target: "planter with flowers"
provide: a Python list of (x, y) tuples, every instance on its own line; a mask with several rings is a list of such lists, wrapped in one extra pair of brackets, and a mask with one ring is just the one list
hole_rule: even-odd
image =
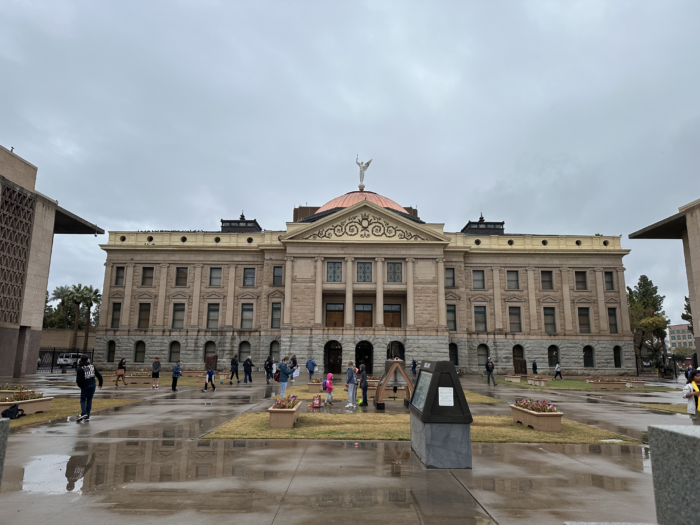
[(0, 385), (0, 399), (3, 399), (7, 395), (15, 394), (20, 392), (24, 392), (29, 391), (27, 387), (23, 385), (8, 384)]
[(16, 404), (24, 411), (26, 415), (49, 411), (53, 397), (44, 398), (42, 393), (36, 393), (32, 391), (21, 391), (8, 395), (4, 395), (0, 396), (0, 412)]
[(519, 383), (521, 382), (521, 376), (519, 375), (508, 374), (504, 378), (506, 382)]
[(537, 386), (546, 387), (549, 380), (549, 378), (538, 375), (530, 375), (532, 376), (528, 376), (528, 384), (535, 386)]
[(320, 378), (316, 378), (309, 381), (308, 385), (308, 389), (309, 393), (321, 393), (322, 391), (322, 381)]
[(286, 397), (277, 399), (274, 405), (268, 409), (270, 416), (270, 428), (288, 429), (292, 429), (298, 419), (302, 405), (296, 396), (291, 395)]
[(537, 431), (554, 432), (560, 432), (563, 413), (559, 412), (555, 406), (545, 401), (538, 401), (530, 399), (521, 399), (510, 405), (514, 422), (522, 424), (524, 426), (532, 428)]

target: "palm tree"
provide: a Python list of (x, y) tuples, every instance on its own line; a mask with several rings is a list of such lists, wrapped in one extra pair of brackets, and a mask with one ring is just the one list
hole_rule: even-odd
[(85, 288), (80, 284), (76, 285), (72, 285), (68, 298), (69, 301), (73, 302), (75, 309), (75, 317), (73, 331), (72, 344), (71, 346), (74, 350), (77, 346), (77, 338), (79, 327), (80, 306), (84, 301)]
[(66, 306), (66, 303), (68, 300), (71, 289), (69, 286), (59, 286), (54, 289), (50, 298), (50, 301), (60, 300), (59, 307), (62, 311), (62, 313), (64, 320), (64, 325), (67, 330), (69, 325), (67, 314), (68, 316), (68, 310)]
[(84, 340), (83, 345), (83, 353), (87, 352), (88, 339), (91, 320), (91, 310), (94, 305), (99, 305), (102, 297), (98, 289), (91, 286), (84, 287), (83, 303), (85, 304), (87, 309), (86, 314), (86, 323)]

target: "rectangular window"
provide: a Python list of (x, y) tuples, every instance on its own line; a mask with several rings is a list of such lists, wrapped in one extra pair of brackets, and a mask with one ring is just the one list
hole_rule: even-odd
[(676, 340), (676, 336), (674, 335), (672, 335), (671, 338), (671, 340)]
[(244, 268), (244, 271), (243, 286), (248, 286), (250, 287), (255, 286), (255, 268)]
[(484, 270), (472, 270), (473, 285), (473, 289), (485, 289), (485, 274)]
[(475, 330), (477, 332), (486, 332), (487, 328), (486, 307), (484, 306), (474, 306)]
[(385, 327), (390, 328), (401, 328), (401, 304), (384, 304), (384, 323)]
[(456, 305), (447, 305), (447, 327), (449, 331), (457, 331), (456, 320)]
[(341, 303), (337, 303), (333, 304), (329, 302), (326, 306), (326, 327), (344, 327), (344, 305)]
[(542, 271), (541, 276), (542, 290), (554, 290), (553, 283), (553, 271)]
[(187, 286), (188, 274), (188, 267), (176, 267), (176, 273), (175, 286), (183, 286), (181, 287)]
[(387, 262), (387, 282), (396, 283), (402, 283), (402, 262)]
[(207, 311), (207, 329), (218, 329), (219, 321), (219, 304), (208, 304)]
[(222, 282), (222, 268), (210, 268), (209, 286), (214, 287), (220, 287)]
[(507, 271), (507, 289), (519, 289), (519, 271)]
[(605, 282), (605, 290), (609, 291), (613, 291), (615, 290), (613, 272), (609, 271), (604, 272)]
[(275, 266), (274, 268), (273, 266), (273, 285), (282, 285), (283, 283), (283, 267), (279, 266)]
[(549, 334), (553, 334), (557, 331), (556, 327), (556, 323), (555, 308), (553, 307), (544, 307), (544, 319), (545, 333)]
[(154, 272), (154, 267), (142, 267), (142, 277), (141, 286), (153, 286)]
[(281, 328), (281, 303), (272, 303), (271, 314), (271, 328), (277, 329)]
[(578, 308), (579, 329), (580, 333), (591, 333), (590, 321), (589, 308)]
[(120, 286), (124, 285), (125, 271), (125, 267), (116, 267), (115, 272), (115, 286)]
[(342, 282), (342, 262), (327, 262), (327, 282)]
[(445, 287), (451, 287), (449, 288), (455, 287), (455, 269), (453, 268), (445, 268)]
[(139, 303), (139, 307), (138, 328), (141, 329), (145, 329), (149, 328), (150, 323), (150, 319), (151, 303)]
[(173, 303), (173, 308), (172, 329), (184, 329), (185, 309), (185, 303)]
[(612, 334), (617, 334), (618, 332), (617, 320), (616, 313), (616, 308), (608, 308), (609, 327), (611, 335)]
[(587, 271), (575, 271), (575, 280), (576, 290), (587, 290)]
[(521, 307), (509, 307), (509, 314), (510, 332), (522, 332), (521, 319)]
[(120, 323), (121, 309), (121, 303), (113, 303), (112, 309), (111, 328), (115, 329), (119, 327)]
[(355, 326), (360, 328), (365, 327), (372, 327), (372, 322), (373, 312), (371, 304), (355, 304)]
[(372, 283), (372, 262), (357, 262), (357, 282)]
[(247, 329), (249, 330), (253, 328), (253, 310), (254, 306), (251, 302), (242, 304), (241, 317), (241, 329)]

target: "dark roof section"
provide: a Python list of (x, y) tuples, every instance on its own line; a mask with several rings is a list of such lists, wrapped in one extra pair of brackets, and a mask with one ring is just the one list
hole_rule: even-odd
[[(299, 222), (306, 223), (312, 223), (335, 213), (339, 211), (348, 209), (344, 207), (337, 207), (322, 212), (313, 214), (304, 218)], [(389, 211), (419, 224), (425, 224), (417, 215), (413, 215), (408, 213), (403, 213), (397, 210), (390, 208), (383, 208)]]
[(678, 213), (633, 233), (629, 235), (629, 239), (681, 239), (683, 232), (687, 230), (685, 213)]
[(104, 230), (61, 207), (57, 205), (56, 209), (54, 227), (54, 234), (105, 234)]
[(482, 214), (477, 222), (469, 221), (465, 227), (460, 232), (464, 234), (475, 235), (505, 235), (504, 228), (504, 222), (486, 222)]
[(221, 232), (242, 233), (255, 233), (263, 231), (261, 227), (258, 223), (256, 219), (248, 220), (242, 213), (238, 220), (227, 220), (221, 219)]

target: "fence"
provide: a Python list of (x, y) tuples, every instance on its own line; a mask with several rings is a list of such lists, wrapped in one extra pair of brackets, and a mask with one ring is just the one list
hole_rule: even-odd
[(91, 363), (94, 355), (94, 349), (91, 349), (86, 352), (76, 348), (71, 349), (69, 348), (43, 347), (40, 348), (37, 366), (37, 373), (54, 373), (61, 372), (63, 365), (70, 369), (75, 367), (80, 357), (84, 354), (89, 356)]

